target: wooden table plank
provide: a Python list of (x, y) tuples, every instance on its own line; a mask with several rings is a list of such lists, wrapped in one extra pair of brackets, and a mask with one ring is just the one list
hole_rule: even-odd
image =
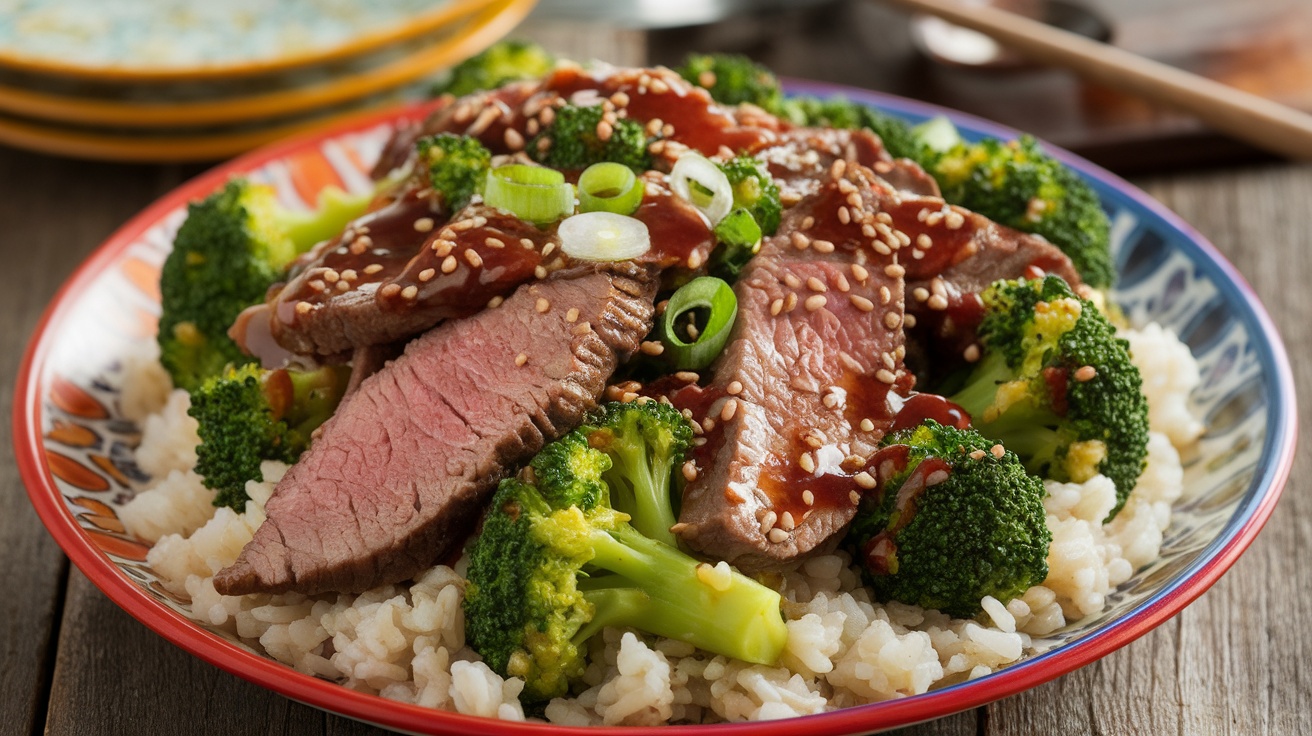
[(30, 734), (38, 731), (45, 711), (46, 689), (50, 674), (51, 636), (58, 614), (67, 562), (33, 512), (13, 461), (11, 427), (12, 391), (21, 357), (36, 322), (58, 286), (93, 247), (145, 203), (181, 180), (175, 170), (89, 164), (0, 149), (0, 255), (6, 287), (0, 290), (0, 355), (5, 356), (0, 363), (0, 440), (6, 460), (0, 464), (0, 548), (5, 551), (7, 563), (0, 570), (0, 663), (0, 734)]
[[(1283, 498), (1261, 536), (1229, 573), (1212, 589), (1181, 614), (1141, 640), (1091, 666), (988, 709), (986, 734), (1312, 734), (1312, 683), (1305, 666), (1312, 653), (1307, 633), (1312, 622), (1307, 593), (1312, 587), (1312, 568), (1305, 563), (1307, 539), (1312, 538), (1312, 483), (1307, 476), (1312, 467), (1306, 453), (1300, 453)], [(1296, 384), (1305, 396), (1312, 385), (1312, 364), (1305, 358), (1312, 341), (1312, 304), (1307, 285), (1312, 276), (1312, 253), (1305, 213), (1312, 196), (1312, 166), (1273, 166), (1153, 179), (1142, 183), (1147, 190), (1205, 233), (1241, 270), (1269, 309), (1291, 352)], [(1298, 408), (1302, 427), (1312, 426), (1312, 413), (1305, 399)]]

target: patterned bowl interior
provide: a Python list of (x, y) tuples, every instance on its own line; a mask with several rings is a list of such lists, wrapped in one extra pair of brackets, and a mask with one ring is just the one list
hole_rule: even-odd
[[(1165, 536), (1162, 557), (1113, 592), (1103, 613), (1077, 622), (1054, 634), (1050, 651), (987, 677), (948, 688), (962, 695), (988, 681), (1046, 667), (1065, 672), (1059, 661), (1076, 642), (1097, 637), (1166, 601), (1182, 608), (1186, 601), (1171, 601), (1173, 593), (1223, 550), (1260, 509), (1274, 500), (1293, 440), (1292, 397), (1282, 350), (1254, 298), (1199, 237), (1127, 185), (1082, 163), (1071, 161), (1087, 171), (1111, 215), (1120, 278), (1116, 298), (1136, 325), (1153, 319), (1175, 330), (1190, 347), (1202, 367), (1203, 382), (1192, 398), (1195, 412), (1206, 419), (1207, 431), (1195, 451), (1185, 456), (1185, 495)], [(37, 338), (45, 349), (32, 367), (39, 391), (40, 445), (53, 487), (33, 491), (57, 496), (65, 513), (80, 527), (82, 544), (100, 551), (146, 596), (186, 617), (189, 605), (165, 591), (145, 562), (146, 546), (126, 534), (115, 511), (150, 481), (134, 464), (133, 449), (139, 441), (139, 429), (119, 415), (120, 389), (128, 356), (153, 337), (158, 311), (158, 272), (186, 208), (181, 204), (138, 229), (81, 291), (66, 293), (51, 328)], [(274, 185), (286, 205), (305, 207), (325, 183), (359, 191), (368, 186), (367, 170), (392, 127), (385, 123), (318, 141), (257, 165), (249, 175)], [(848, 94), (917, 120), (934, 110), (892, 98), (847, 90)], [(865, 730), (908, 721), (885, 722), (878, 704), (859, 709)], [(957, 121), (968, 136), (1011, 132), (960, 116)], [(250, 649), (224, 632), (213, 632), (238, 648)], [(825, 93), (833, 89), (813, 86), (806, 91)]]

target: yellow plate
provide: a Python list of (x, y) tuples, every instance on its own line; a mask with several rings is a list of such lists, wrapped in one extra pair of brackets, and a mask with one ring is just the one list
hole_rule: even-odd
[(160, 83), (220, 79), (270, 74), (345, 59), (409, 40), (433, 32), (473, 11), (490, 4), (494, 0), (449, 0), (445, 4), (394, 26), (363, 34), (336, 46), (285, 55), (265, 60), (182, 67), (112, 66), (83, 65), (12, 53), (0, 52), (0, 66), (30, 74), (76, 78), (100, 82), (127, 83)]
[(0, 84), (0, 111), (21, 116), (78, 125), (147, 128), (180, 128), (266, 120), (338, 105), (402, 86), (438, 69), (450, 66), (484, 47), (471, 51), (465, 39), (492, 21), (505, 7), (505, 3), (488, 5), (493, 0), (480, 0), (476, 5), (464, 4), (472, 17), (460, 20), (458, 25), (447, 24), (435, 39), (423, 38), (423, 46), (412, 52), (374, 67), (310, 85), (217, 99), (185, 102), (96, 99), (73, 97)]
[[(203, 161), (222, 159), (276, 140), (356, 118), (367, 117), (381, 109), (394, 106), (393, 101), (299, 121), (251, 129), (198, 134), (114, 133), (60, 127), (0, 117), (0, 143), (40, 152), (92, 159), (149, 163)], [(445, 48), (450, 63), (472, 55), (494, 43), (522, 21), (537, 0), (496, 0), (479, 16), (480, 22)]]

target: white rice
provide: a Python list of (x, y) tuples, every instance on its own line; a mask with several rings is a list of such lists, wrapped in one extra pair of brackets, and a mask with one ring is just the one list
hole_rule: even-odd
[[(610, 629), (594, 640), (581, 694), (551, 701), (544, 715), (556, 724), (652, 725), (670, 722), (742, 721), (784, 718), (909, 695), (993, 672), (1045, 647), (1044, 637), (1071, 622), (1102, 611), (1109, 593), (1157, 556), (1184, 479), (1177, 450), (1196, 439), (1203, 427), (1188, 411), (1188, 394), (1198, 382), (1198, 369), (1186, 347), (1169, 331), (1153, 325), (1126, 334), (1144, 376), (1152, 430), (1147, 468), (1115, 522), (1101, 523), (1116, 501), (1114, 484), (1100, 475), (1080, 485), (1048, 482), (1047, 521), (1053, 532), (1048, 579), (1007, 604), (985, 597), (978, 619), (953, 619), (937, 611), (873, 600), (845, 552), (815, 557), (772, 580), (784, 597), (789, 640), (778, 666), (752, 665), (705, 653), (681, 642)], [(220, 596), (211, 577), (234, 560), (264, 518), (263, 505), (287, 466), (265, 462), (263, 482), (247, 484), (251, 500), (243, 514), (210, 506), (211, 496), (194, 473), (195, 424), (186, 415), (186, 394), (175, 390), (156, 413), (146, 417), (138, 462), (161, 481), (128, 504), (120, 514), (129, 532), (156, 544), (146, 559), (168, 588), (190, 599), (195, 620), (233, 633), (293, 668), (397, 701), (503, 719), (525, 719), (517, 697), (524, 684), (495, 675), (465, 643), (461, 605), (464, 587), (461, 568), (434, 567), (409, 584), (382, 586), (362, 594)], [(160, 402), (160, 395), (136, 389), (138, 407)]]

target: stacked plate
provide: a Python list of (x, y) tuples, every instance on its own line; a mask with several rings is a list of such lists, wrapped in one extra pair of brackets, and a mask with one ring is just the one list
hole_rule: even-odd
[(529, 13), (536, 0), (307, 0), (235, 0), (204, 4), (181, 0), (10, 0), (0, 23), (0, 144), (77, 157), (144, 162), (217, 160), (301, 131), (367, 114), (423, 90), (435, 73), (485, 49), (515, 26)]

